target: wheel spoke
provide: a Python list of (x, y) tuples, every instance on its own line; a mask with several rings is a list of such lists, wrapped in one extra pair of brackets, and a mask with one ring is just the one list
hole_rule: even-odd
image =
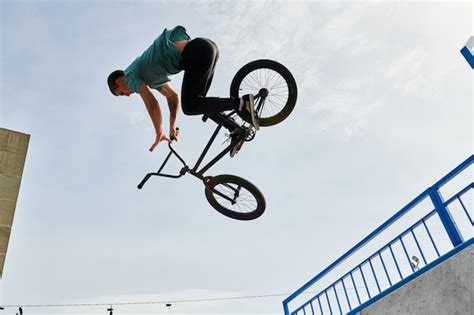
[[(244, 187), (237, 185), (229, 183), (224, 183), (217, 185), (213, 188), (213, 192), (216, 199), (220, 204), (229, 210), (240, 213), (248, 213), (254, 211), (257, 207), (257, 201), (253, 195)], [(238, 196), (236, 197), (236, 192), (238, 192)], [(234, 204), (231, 202), (234, 201)]]
[(285, 106), (288, 100), (289, 94), (289, 88), (285, 78), (278, 72), (272, 69), (264, 68), (259, 68), (247, 74), (243, 79), (238, 90), (240, 91), (239, 96), (247, 94), (255, 94), (262, 88), (267, 89), (269, 93), (267, 97), (259, 101), (256, 109), (259, 117), (262, 118), (269, 118), (279, 113)]
[[(232, 81), (231, 88), (231, 95), (234, 97), (240, 97), (246, 94), (259, 94), (264, 101), (261, 102), (255, 98), (258, 106), (256, 110), (261, 126), (272, 126), (287, 118), (295, 106), (297, 95), (297, 89), (295, 80), (287, 68), (277, 62), (270, 60), (256, 60), (246, 65), (239, 70)], [(245, 122), (250, 123), (247, 116), (238, 114)]]
[(207, 182), (205, 191), (206, 197), (212, 206), (218, 211), (224, 215), (237, 220), (252, 220), (261, 216), (265, 209), (265, 199), (259, 190), (253, 184), (242, 178), (232, 175), (218, 175)]

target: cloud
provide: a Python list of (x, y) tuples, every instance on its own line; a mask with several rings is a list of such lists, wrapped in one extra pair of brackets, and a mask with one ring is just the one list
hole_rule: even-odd
[[(238, 2), (209, 2), (198, 9), (210, 24), (219, 25), (214, 34), (222, 52), (221, 55), (230, 55), (226, 62), (231, 64), (228, 68), (233, 69), (238, 68), (244, 62), (259, 58), (268, 58), (276, 60), (287, 66), (296, 78), (299, 90), (298, 109), (311, 114), (303, 119), (310, 119), (313, 123), (305, 124), (312, 133), (326, 132), (339, 133), (343, 137), (357, 136), (364, 130), (365, 118), (374, 107), (374, 102), (365, 99), (371, 91), (363, 90), (375, 83), (377, 73), (367, 76), (367, 72), (371, 71), (370, 64), (375, 44), (365, 32), (365, 21), (378, 12), (373, 10), (371, 5), (366, 5), (347, 3), (343, 5), (337, 4), (333, 6), (319, 2), (240, 1)], [(368, 14), (363, 10), (371, 8)], [(229, 18), (222, 18), (226, 13)]]
[(385, 73), (385, 78), (386, 78), (396, 83), (395, 88), (401, 88), (405, 93), (413, 92), (419, 89), (421, 89), (426, 82), (422, 69), (423, 66), (426, 66), (426, 60), (428, 56), (427, 52), (422, 47), (416, 47), (415, 49), (402, 55), (389, 64)]

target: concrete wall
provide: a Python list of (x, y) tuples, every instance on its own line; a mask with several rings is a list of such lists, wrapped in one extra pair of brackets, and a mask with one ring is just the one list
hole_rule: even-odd
[(449, 315), (460, 314), (474, 314), (474, 245), (471, 245), (425, 273), (409, 282), (393, 292), (361, 311), (359, 314), (366, 315), (385, 314), (383, 315), (398, 314), (431, 314)]
[(29, 135), (1, 128), (0, 129), (0, 277), (2, 277), (8, 244), (12, 226), (15, 209), (18, 197), (29, 140)]

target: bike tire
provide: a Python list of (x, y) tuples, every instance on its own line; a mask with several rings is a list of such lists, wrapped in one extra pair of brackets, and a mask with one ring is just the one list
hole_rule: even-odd
[[(240, 177), (232, 175), (219, 175), (209, 179), (206, 183), (205, 194), (208, 201), (212, 207), (222, 214), (233, 219), (246, 221), (255, 219), (259, 217), (264, 213), (266, 205), (265, 198), (258, 188), (250, 182)], [(236, 198), (235, 194), (238, 189), (238, 199), (234, 204), (217, 193), (220, 193), (231, 199)], [(248, 206), (248, 210), (244, 211), (246, 206)], [(234, 196), (227, 195), (230, 194), (234, 194)], [(244, 190), (242, 193), (242, 187)]]
[[(288, 117), (294, 109), (297, 98), (297, 87), (295, 79), (289, 70), (284, 66), (276, 61), (265, 59), (250, 62), (241, 68), (236, 74), (231, 82), (230, 93), (231, 97), (240, 97), (246, 94), (258, 94), (262, 88), (267, 89), (269, 93), (265, 100), (268, 106), (263, 105), (257, 112), (260, 126), (271, 126), (279, 123)], [(240, 117), (246, 122), (251, 123), (247, 114)]]

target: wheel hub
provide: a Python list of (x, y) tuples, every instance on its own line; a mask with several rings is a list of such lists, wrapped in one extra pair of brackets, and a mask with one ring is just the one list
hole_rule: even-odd
[(269, 93), (268, 89), (264, 88), (261, 88), (258, 94), (263, 98), (266, 98), (267, 97)]

